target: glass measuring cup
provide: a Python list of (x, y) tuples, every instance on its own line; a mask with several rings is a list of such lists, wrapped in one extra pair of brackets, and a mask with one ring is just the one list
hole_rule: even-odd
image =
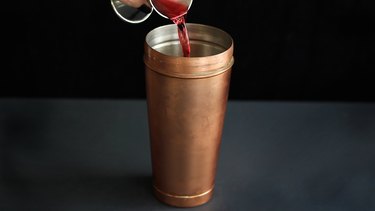
[(154, 9), (159, 15), (165, 18), (172, 19), (186, 14), (189, 9), (191, 5), (193, 0), (111, 0), (111, 4), (116, 14), (123, 20), (130, 23), (140, 23), (146, 20), (151, 15)]

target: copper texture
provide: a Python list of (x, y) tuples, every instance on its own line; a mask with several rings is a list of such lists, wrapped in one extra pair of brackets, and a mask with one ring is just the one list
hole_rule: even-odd
[(205, 25), (195, 24), (187, 24), (191, 46), (191, 57), (182, 57), (182, 52), (178, 38), (176, 25), (172, 24), (153, 29), (146, 37), (144, 61), (146, 72), (146, 85), (152, 164), (154, 195), (161, 201), (172, 206), (183, 207), (194, 207), (208, 202), (213, 194), (217, 163), (220, 147), (230, 83), (231, 69), (233, 62), (233, 42), (231, 37), (225, 32), (217, 28)]

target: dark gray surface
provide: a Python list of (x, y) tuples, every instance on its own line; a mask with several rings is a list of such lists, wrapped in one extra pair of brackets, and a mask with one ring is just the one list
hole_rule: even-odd
[[(229, 102), (224, 131), (214, 198), (207, 204), (190, 210), (362, 210), (375, 210), (375, 104), (347, 103), (249, 102)], [(0, 210), (182, 210), (161, 204), (151, 195), (151, 172), (148, 136), (146, 105), (145, 101), (61, 100), (0, 99)]]

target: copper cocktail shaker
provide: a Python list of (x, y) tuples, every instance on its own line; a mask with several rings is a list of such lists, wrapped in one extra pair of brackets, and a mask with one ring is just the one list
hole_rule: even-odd
[(176, 25), (172, 24), (159, 27), (148, 33), (146, 37), (144, 59), (146, 71), (146, 86), (152, 163), (153, 179), (153, 187), (155, 195), (160, 201), (173, 206), (182, 207), (192, 207), (206, 203), (212, 197), (223, 127), (230, 82), (231, 68), (233, 64), (233, 42), (231, 37), (225, 32), (217, 28), (205, 25), (195, 24), (187, 24), (191, 46), (191, 57), (182, 57), (182, 52), (179, 42)]

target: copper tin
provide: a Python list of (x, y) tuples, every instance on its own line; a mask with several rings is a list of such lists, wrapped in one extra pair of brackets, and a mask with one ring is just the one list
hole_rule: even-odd
[(179, 43), (176, 25), (172, 24), (153, 29), (146, 37), (144, 62), (146, 67), (146, 86), (153, 175), (153, 187), (156, 198), (169, 205), (180, 207), (193, 207), (206, 203), (212, 197), (220, 145), (230, 82), (231, 68), (233, 64), (233, 42), (231, 37), (225, 32), (217, 28), (205, 25), (193, 24), (187, 24), (191, 46), (191, 57), (182, 57), (182, 51)]

